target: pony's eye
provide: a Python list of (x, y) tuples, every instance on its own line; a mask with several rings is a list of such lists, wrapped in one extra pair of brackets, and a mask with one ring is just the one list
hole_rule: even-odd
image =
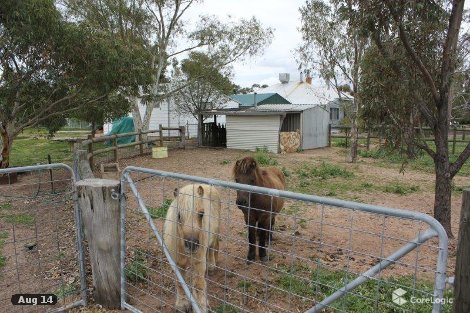
[(239, 183), (239, 180), (237, 179), (234, 180), (236, 181), (234, 182)]
[(181, 216), (179, 212), (177, 216), (178, 222), (182, 221), (181, 220)]
[(204, 212), (198, 212), (198, 215), (201, 220), (203, 218)]

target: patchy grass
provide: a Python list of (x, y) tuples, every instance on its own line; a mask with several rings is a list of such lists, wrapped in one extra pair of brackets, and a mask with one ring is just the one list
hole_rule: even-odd
[(245, 290), (246, 289), (248, 289), (252, 287), (253, 286), (252, 282), (251, 282), (247, 280), (242, 280), (238, 283), (238, 287)]
[(415, 186), (415, 185), (410, 186), (396, 182), (383, 186), (383, 191), (388, 193), (392, 193), (396, 194), (405, 195), (415, 192), (417, 192), (420, 190), (419, 186)]
[(136, 250), (133, 258), (128, 264), (125, 269), (126, 278), (135, 283), (139, 281), (143, 281), (147, 279), (148, 275), (148, 268), (146, 263), (145, 252), (140, 249)]
[(13, 208), (12, 204), (8, 202), (0, 204), (0, 210), (8, 210)]
[(15, 139), (13, 142), (12, 150), (10, 158), (10, 166), (17, 166), (34, 165), (38, 163), (47, 163), (48, 161), (47, 155), (50, 154), (52, 162), (72, 162), (72, 155), (68, 143), (64, 142), (59, 142), (41, 138), (27, 138), (25, 139)]
[(76, 294), (80, 289), (76, 284), (62, 284), (54, 293), (56, 296), (57, 294), (58, 299), (63, 299), (69, 296)]
[(285, 167), (282, 167), (281, 171), (282, 171), (285, 177), (289, 177), (291, 174), (289, 170)]
[(255, 160), (260, 164), (258, 165), (267, 166), (273, 166), (278, 164), (278, 162), (276, 159), (274, 154), (268, 151), (269, 150), (265, 147), (261, 148), (256, 148), (256, 151), (254, 156)]
[(159, 218), (165, 218), (168, 211), (169, 207), (171, 204), (172, 200), (168, 199), (165, 199), (163, 202), (162, 206), (158, 207), (159, 208), (149, 207), (148, 210), (150, 215), (152, 219)]
[(8, 214), (3, 216), (3, 220), (8, 223), (14, 224), (19, 225), (17, 224), (26, 225), (33, 225), (35, 222), (35, 217), (29, 214), (23, 213), (20, 213), (16, 214)]
[[(411, 303), (410, 298), (412, 295), (418, 298), (426, 298), (433, 294), (433, 285), (431, 282), (419, 281), (415, 281), (413, 277), (405, 276), (379, 280), (370, 280), (362, 284), (342, 298), (334, 302), (331, 306), (332, 311), (337, 310), (351, 312), (371, 313), (382, 312), (398, 312), (407, 311), (423, 313), (432, 311), (432, 304), (416, 303)], [(285, 265), (280, 267), (282, 274), (277, 281), (279, 288), (285, 291), (299, 296), (314, 297), (319, 300), (323, 299), (337, 290), (356, 277), (350, 273), (339, 271), (333, 271), (319, 266), (315, 269), (311, 269), (300, 265), (288, 266)], [(403, 297), (408, 301), (402, 306), (395, 305), (392, 301), (392, 293), (396, 288), (401, 288), (407, 292)], [(452, 306), (450, 303), (443, 306), (443, 312), (452, 312)], [(448, 289), (445, 294), (445, 298), (453, 298), (452, 290)]]
[(0, 231), (0, 269), (2, 269), (6, 264), (6, 257), (2, 255), (1, 256), (3, 247), (5, 245), (5, 241), (8, 237), (8, 233), (6, 231), (2, 231), (1, 233)]
[[(414, 159), (409, 159), (403, 154), (398, 151), (392, 150), (385, 148), (376, 148), (368, 151), (364, 150), (359, 150), (358, 154), (362, 157), (376, 159), (379, 166), (390, 167), (390, 165), (403, 167), (430, 173), (435, 173), (434, 162), (430, 156), (426, 153), (422, 153)], [(450, 154), (449, 158), (451, 162), (454, 162), (465, 147), (465, 143), (456, 143), (456, 154)], [(462, 176), (470, 176), (470, 160), (468, 160), (462, 167), (458, 174)], [(452, 144), (450, 142), (449, 147), (449, 153), (451, 153)], [(430, 144), (431, 148), (435, 148)]]
[(331, 178), (341, 177), (342, 178), (350, 178), (354, 176), (354, 173), (340, 166), (324, 162), (323, 162), (318, 166), (313, 166), (305, 165), (297, 170), (297, 174), (301, 177), (316, 177), (320, 178), (324, 180)]
[(216, 307), (215, 310), (216, 313), (236, 313), (241, 312), (238, 308), (230, 304), (226, 303), (225, 303)]
[(220, 162), (221, 165), (225, 165), (230, 164), (231, 161), (227, 159), (225, 159)]

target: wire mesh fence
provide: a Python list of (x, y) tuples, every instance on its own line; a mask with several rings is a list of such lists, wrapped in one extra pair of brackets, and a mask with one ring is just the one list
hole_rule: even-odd
[[(122, 305), (134, 312), (162, 312), (185, 311), (194, 300), (202, 312), (445, 312), (450, 312), (452, 295), (444, 289), (447, 252), (447, 238), (441, 226), (429, 216), (409, 211), (397, 210), (286, 192), (278, 192), (261, 188), (146, 169), (127, 168), (122, 191), (127, 194), (124, 230), (126, 238), (122, 253), (126, 286)], [(268, 213), (269, 227), (257, 225), (247, 226), (240, 206), (250, 214), (260, 213), (258, 208), (246, 203), (237, 205), (237, 195), (239, 191), (248, 192), (250, 197), (265, 195), (273, 201), (280, 198), (284, 200), (283, 209), (274, 217)], [(192, 293), (186, 296), (165, 252), (154, 232), (163, 238), (188, 288)], [(248, 260), (250, 226), (258, 238), (255, 244), (256, 259)], [(212, 265), (214, 250), (219, 259)], [(218, 237), (218, 245), (210, 240)], [(220, 198), (220, 210), (216, 205)], [(201, 194), (199, 186), (205, 189)]]
[[(35, 312), (58, 311), (85, 303), (85, 283), (83, 271), (83, 258), (77, 245), (77, 223), (78, 209), (75, 204), (74, 197), (74, 179), (69, 166), (54, 164), (13, 169), (0, 170), (0, 312)], [(59, 301), (54, 305), (24, 305), (14, 306), (11, 301), (13, 294), (55, 294)]]

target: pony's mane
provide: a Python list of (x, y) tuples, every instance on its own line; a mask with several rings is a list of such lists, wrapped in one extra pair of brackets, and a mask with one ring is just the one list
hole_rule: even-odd
[(256, 163), (253, 157), (246, 157), (241, 160), (237, 161), (237, 162), (233, 169), (233, 175), (242, 174), (244, 175), (249, 174), (252, 169), (251, 165), (252, 165), (254, 161)]

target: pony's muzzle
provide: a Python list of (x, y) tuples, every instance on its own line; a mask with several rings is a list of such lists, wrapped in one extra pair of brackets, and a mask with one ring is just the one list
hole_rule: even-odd
[(199, 245), (199, 240), (196, 238), (189, 238), (184, 240), (185, 244), (185, 248), (189, 251), (191, 252), (195, 252), (198, 249)]

